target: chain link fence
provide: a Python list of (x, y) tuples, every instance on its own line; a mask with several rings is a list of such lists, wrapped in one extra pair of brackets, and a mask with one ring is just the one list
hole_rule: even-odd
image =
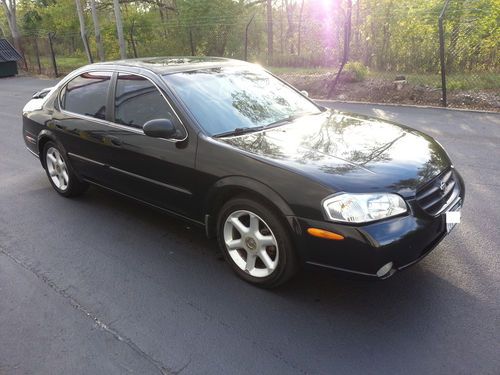
[[(348, 12), (344, 9), (338, 9), (339, 15), (328, 21), (306, 22), (296, 14), (294, 19), (275, 20), (273, 24), (273, 55), (269, 55), (266, 43), (267, 25), (265, 17), (253, 16), (235, 21), (230, 18), (212, 19), (208, 18), (187, 22), (140, 23), (133, 21), (127, 23), (124, 30), (128, 57), (196, 55), (215, 55), (257, 62), (301, 90), (306, 90), (311, 97), (350, 101), (436, 105), (443, 105), (443, 96), (438, 19), (441, 9), (409, 8), (392, 1), (391, 6), (381, 9), (370, 8), (371, 2), (355, 2), (351, 11), (347, 62), (339, 76), (338, 83), (332, 90), (332, 83), (336, 78), (345, 53)], [(443, 12), (443, 41), (447, 96), (449, 106), (495, 110), (500, 111), (500, 61), (498, 57), (499, 26), (480, 24), (481, 16), (493, 9), (478, 4), (479, 0), (450, 0)], [(79, 33), (59, 35), (45, 30), (23, 36), (23, 48), (28, 72), (53, 76), (62, 75), (89, 62)], [(106, 56), (108, 60), (120, 58), (113, 25), (101, 30), (104, 35)], [(89, 32), (87, 36), (93, 60), (97, 62), (97, 49), (93, 34)], [(376, 28), (372, 20), (376, 17), (379, 21)]]
[[(345, 31), (343, 24), (336, 25), (337, 47), (336, 53), (332, 51), (328, 64), (303, 64), (301, 68), (292, 68), (293, 64), (278, 64), (276, 71), (282, 78), (317, 97), (341, 100), (432, 105), (443, 105), (500, 111), (500, 59), (498, 55), (498, 41), (500, 37), (497, 18), (492, 17), (492, 24), (482, 24), (484, 12), (494, 14), (494, 3), (475, 1), (449, 0), (445, 9), (430, 9), (423, 11), (414, 11), (397, 2), (390, 8), (374, 13), (374, 9), (362, 8), (352, 15), (353, 28), (350, 34), (349, 60), (340, 76), (339, 83), (333, 91), (329, 90), (331, 83), (335, 78), (342, 58), (343, 45), (341, 39)], [(357, 25), (357, 19), (363, 18), (363, 12), (387, 20), (381, 29), (373, 30), (370, 24)], [(443, 11), (443, 33), (444, 69), (441, 73), (440, 46), (438, 23), (439, 11)], [(443, 74), (446, 80), (447, 102), (443, 102)], [(397, 19), (398, 32), (394, 32), (394, 21), (391, 27), (391, 19)]]
[[(476, 106), (482, 103), (490, 103), (494, 106), (499, 107), (500, 74), (500, 60), (498, 54), (498, 42), (500, 35), (498, 24), (498, 19), (492, 19), (492, 23), (485, 22), (482, 18), (483, 13), (498, 14), (498, 9), (493, 8), (495, 3), (487, 3), (476, 1), (447, 0), (444, 4), (440, 18), (440, 26), (442, 23), (442, 37), (440, 43), (442, 54), (440, 63), (443, 70), (441, 86), (444, 87), (443, 98), (446, 102), (452, 105)], [(497, 38), (488, 38), (492, 34)]]

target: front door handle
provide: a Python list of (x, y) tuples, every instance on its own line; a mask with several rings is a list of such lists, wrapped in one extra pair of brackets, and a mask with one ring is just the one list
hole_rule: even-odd
[(118, 147), (122, 145), (122, 141), (117, 137), (113, 136), (108, 136), (106, 137), (109, 142), (115, 146), (119, 146)]
[(61, 121), (57, 120), (53, 120), (53, 122), (52, 122), (55, 126), (56, 128), (60, 130), (64, 130), (65, 127), (63, 126)]

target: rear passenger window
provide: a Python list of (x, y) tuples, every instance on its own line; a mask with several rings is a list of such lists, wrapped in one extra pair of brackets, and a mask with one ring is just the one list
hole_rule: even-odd
[(64, 89), (61, 98), (61, 104), (62, 108), (68, 111), (79, 114), (93, 117), (99, 119), (105, 119), (106, 115), (106, 107), (109, 84), (112, 73), (108, 72), (87, 72), (80, 75), (69, 82)]
[(174, 121), (173, 115), (166, 101), (154, 84), (145, 78), (137, 75), (120, 73), (117, 80), (115, 103), (115, 122), (120, 124), (142, 129), (143, 125), (150, 120), (155, 119), (169, 119)]

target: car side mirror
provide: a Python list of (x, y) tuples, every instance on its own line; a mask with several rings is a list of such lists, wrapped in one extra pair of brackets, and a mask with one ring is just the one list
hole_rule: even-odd
[(303, 96), (308, 97), (309, 97), (309, 93), (306, 91), (305, 90), (301, 90), (300, 92)]
[(32, 99), (39, 99), (43, 98), (51, 91), (53, 87), (48, 87), (50, 88), (45, 88), (33, 94)]
[(177, 130), (173, 123), (170, 119), (154, 119), (144, 123), (143, 130), (146, 135), (152, 137), (169, 139), (173, 138), (177, 134)]

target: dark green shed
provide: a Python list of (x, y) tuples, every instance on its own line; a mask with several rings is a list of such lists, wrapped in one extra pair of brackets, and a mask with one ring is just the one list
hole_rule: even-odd
[(21, 56), (17, 50), (12, 46), (8, 40), (4, 39), (0, 39), (0, 78), (2, 77), (15, 76), (18, 72), (17, 65), (17, 61), (21, 60)]

